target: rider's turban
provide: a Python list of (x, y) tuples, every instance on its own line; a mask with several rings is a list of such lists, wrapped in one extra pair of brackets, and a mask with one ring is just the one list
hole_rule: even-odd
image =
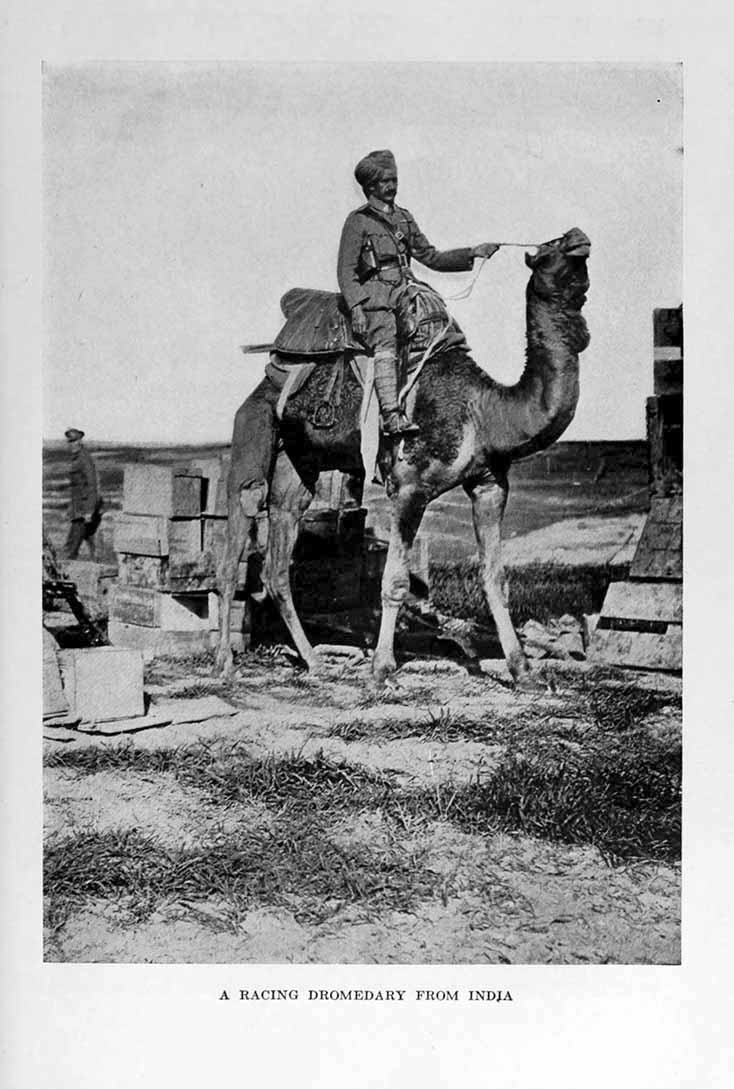
[(359, 161), (354, 171), (355, 177), (360, 186), (365, 189), (378, 180), (384, 173), (397, 171), (396, 161), (391, 151), (385, 149), (373, 151)]

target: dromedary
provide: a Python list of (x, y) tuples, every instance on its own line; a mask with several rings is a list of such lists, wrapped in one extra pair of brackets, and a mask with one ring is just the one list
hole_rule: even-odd
[[(579, 394), (579, 355), (590, 341), (581, 311), (586, 299), (589, 239), (576, 227), (562, 237), (539, 246), (535, 255), (524, 256), (531, 273), (526, 293), (527, 350), (525, 368), (517, 384), (502, 386), (476, 365), (464, 350), (449, 349), (430, 358), (419, 375), (414, 415), (421, 433), (405, 438), (399, 457), (393, 459), (391, 446), (382, 450), (381, 461), (391, 502), (391, 532), (382, 586), (382, 616), (372, 675), (380, 682), (395, 668), (393, 645), (397, 616), (409, 586), (408, 555), (428, 502), (460, 484), (471, 498), (485, 593), (510, 672), (518, 683), (528, 679), (530, 670), (509, 615), (500, 556), (501, 523), (508, 495), (508, 469), (512, 461), (548, 447), (565, 431), (574, 416)], [(330, 368), (322, 366), (287, 404), (280, 427), (280, 447), (275, 457), (269, 496), (269, 535), (262, 577), (266, 589), (274, 599), (304, 662), (312, 669), (318, 660), (295, 611), (290, 588), (289, 567), (301, 517), (309, 506), (319, 472), (336, 469), (355, 475), (365, 474), (361, 463), (359, 426), (362, 391), (350, 368), (346, 369), (333, 427), (316, 429), (309, 420), (315, 406), (324, 399)], [(221, 600), (218, 666), (225, 671), (231, 667), (230, 610), (241, 556), (254, 547), (255, 519), (243, 511), (236, 488), (230, 486), (228, 536), (219, 574)]]

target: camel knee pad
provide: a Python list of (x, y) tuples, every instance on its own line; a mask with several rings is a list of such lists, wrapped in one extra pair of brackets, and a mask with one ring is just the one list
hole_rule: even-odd
[(240, 505), (245, 516), (250, 517), (256, 517), (265, 511), (268, 493), (268, 486), (264, 481), (243, 486), (240, 491)]

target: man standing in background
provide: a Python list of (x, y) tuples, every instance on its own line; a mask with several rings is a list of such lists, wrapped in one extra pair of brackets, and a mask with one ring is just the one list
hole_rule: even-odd
[(69, 509), (70, 527), (65, 546), (65, 554), (68, 559), (76, 559), (82, 542), (86, 540), (91, 559), (95, 558), (95, 549), (94, 536), (100, 524), (102, 503), (99, 494), (97, 474), (93, 459), (82, 443), (84, 432), (75, 428), (69, 428), (65, 432), (71, 455), (70, 483), (71, 497)]

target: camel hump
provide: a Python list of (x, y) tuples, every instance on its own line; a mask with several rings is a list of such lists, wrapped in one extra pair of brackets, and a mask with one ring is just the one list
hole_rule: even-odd
[(333, 354), (347, 350), (364, 351), (364, 347), (353, 337), (346, 307), (342, 296), (337, 293), (305, 288), (293, 288), (284, 294), (280, 302), (286, 321), (274, 341), (274, 350), (286, 354), (311, 355)]

